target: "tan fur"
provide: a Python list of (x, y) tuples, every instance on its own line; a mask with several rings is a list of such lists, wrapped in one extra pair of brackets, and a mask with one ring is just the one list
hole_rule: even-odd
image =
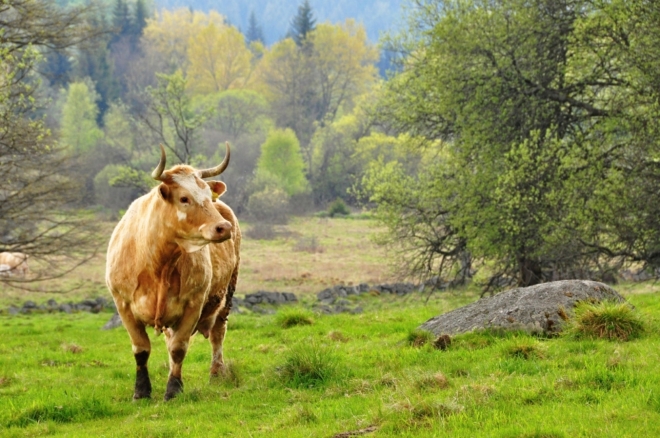
[(26, 254), (18, 252), (2, 252), (0, 255), (0, 265), (4, 265), (9, 268), (6, 272), (10, 275), (19, 275), (25, 277), (29, 272), (29, 268), (27, 262), (28, 257)]
[[(181, 363), (187, 349), (190, 336), (201, 327), (207, 331), (215, 325), (216, 316), (224, 309), (228, 287), (235, 288), (239, 264), (240, 231), (237, 219), (230, 208), (219, 201), (213, 203), (208, 185), (194, 176), (195, 169), (181, 165), (163, 173), (163, 183), (168, 199), (163, 199), (160, 186), (134, 201), (114, 230), (108, 247), (106, 273), (106, 282), (113, 296), (119, 313), (132, 340), (134, 354), (150, 350), (150, 343), (145, 331), (145, 326), (153, 326), (159, 331), (165, 331), (170, 358), (171, 376), (180, 377)], [(208, 242), (218, 224), (226, 228), (231, 227), (231, 235), (224, 233), (220, 236), (228, 240)], [(222, 303), (201, 319), (202, 311), (210, 299)], [(189, 199), (189, 205), (178, 203), (183, 196)], [(185, 221), (178, 218), (177, 211), (181, 215), (185, 214)], [(192, 187), (197, 189), (197, 193), (189, 193)], [(214, 350), (223, 348), (214, 344)]]

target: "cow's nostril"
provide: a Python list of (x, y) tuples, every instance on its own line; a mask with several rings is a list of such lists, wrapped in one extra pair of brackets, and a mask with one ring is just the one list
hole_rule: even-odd
[(217, 226), (216, 228), (216, 232), (218, 233), (222, 233), (224, 230), (221, 226)]

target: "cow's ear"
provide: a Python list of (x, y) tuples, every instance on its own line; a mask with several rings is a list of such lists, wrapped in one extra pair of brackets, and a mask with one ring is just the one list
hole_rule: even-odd
[(225, 183), (220, 181), (208, 181), (209, 186), (211, 189), (212, 193), (212, 197), (214, 201), (223, 194), (224, 194), (227, 188)]
[(170, 197), (171, 195), (171, 191), (169, 187), (165, 184), (161, 182), (158, 189), (160, 194), (163, 199), (167, 201)]

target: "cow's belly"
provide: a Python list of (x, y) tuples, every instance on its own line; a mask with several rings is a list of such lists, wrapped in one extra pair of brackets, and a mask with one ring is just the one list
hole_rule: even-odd
[[(163, 312), (160, 319), (161, 325), (167, 327), (175, 327), (187, 309), (194, 308), (200, 311), (205, 300), (209, 283), (202, 283), (199, 288), (181, 290), (178, 284), (167, 291), (163, 308)], [(129, 303), (131, 311), (136, 319), (149, 326), (154, 326), (156, 322), (158, 307), (158, 288), (154, 289), (150, 287), (138, 287)]]
[[(157, 312), (157, 303), (155, 295), (144, 294), (140, 296), (130, 304), (131, 310), (136, 319), (149, 326), (154, 326)], [(178, 298), (167, 298), (165, 306), (165, 311), (161, 319), (162, 326), (169, 327), (174, 326), (183, 314), (188, 303)]]

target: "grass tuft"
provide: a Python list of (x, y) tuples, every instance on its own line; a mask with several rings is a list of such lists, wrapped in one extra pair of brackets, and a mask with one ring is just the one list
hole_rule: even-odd
[(280, 378), (286, 385), (290, 385), (298, 387), (314, 387), (323, 385), (329, 382), (332, 378), (336, 376), (338, 369), (338, 358), (330, 349), (314, 342), (303, 342), (290, 349), (285, 357), (284, 365), (279, 368), (279, 374)]
[(306, 310), (298, 308), (291, 308), (280, 311), (276, 316), (276, 320), (277, 324), (284, 328), (290, 328), (295, 326), (308, 325), (312, 325), (314, 321), (313, 320), (310, 312)]
[(230, 360), (225, 363), (224, 371), (218, 373), (217, 377), (213, 377), (214, 381), (215, 381), (224, 386), (232, 387), (237, 388), (241, 386), (244, 380), (243, 375), (241, 368), (235, 361)]
[(416, 329), (409, 331), (406, 340), (408, 345), (419, 348), (434, 341), (433, 334), (427, 331)]
[(432, 389), (444, 389), (449, 387), (449, 382), (446, 376), (443, 373), (439, 372), (434, 374), (424, 376), (415, 382), (415, 386), (420, 390), (424, 391)]
[(626, 341), (637, 338), (645, 332), (644, 324), (631, 306), (626, 303), (618, 303), (607, 301), (594, 304), (582, 302), (578, 304), (575, 309), (575, 317), (570, 322), (567, 329), (567, 334), (571, 335), (577, 338), (596, 338), (620, 341)]
[(451, 339), (449, 335), (445, 334), (441, 335), (440, 335), (434, 340), (433, 345), (435, 348), (443, 351), (447, 350), (451, 345)]
[(543, 353), (539, 347), (537, 342), (528, 338), (518, 338), (520, 339), (515, 339), (504, 345), (504, 355), (513, 358), (518, 358), (528, 360), (543, 357)]
[(72, 343), (70, 344), (65, 343), (61, 345), (61, 347), (64, 351), (76, 354), (83, 352), (83, 348), (77, 345)]
[(452, 402), (442, 403), (430, 400), (421, 400), (415, 403), (408, 401), (402, 403), (398, 403), (393, 406), (393, 410), (401, 412), (407, 412), (410, 417), (410, 424), (407, 426), (414, 426), (420, 423), (425, 423), (432, 422), (437, 419), (446, 418), (452, 415), (460, 413), (464, 408)]
[(351, 339), (345, 335), (340, 331), (335, 330), (330, 332), (329, 331), (328, 338), (334, 341), (344, 343), (348, 342)]

